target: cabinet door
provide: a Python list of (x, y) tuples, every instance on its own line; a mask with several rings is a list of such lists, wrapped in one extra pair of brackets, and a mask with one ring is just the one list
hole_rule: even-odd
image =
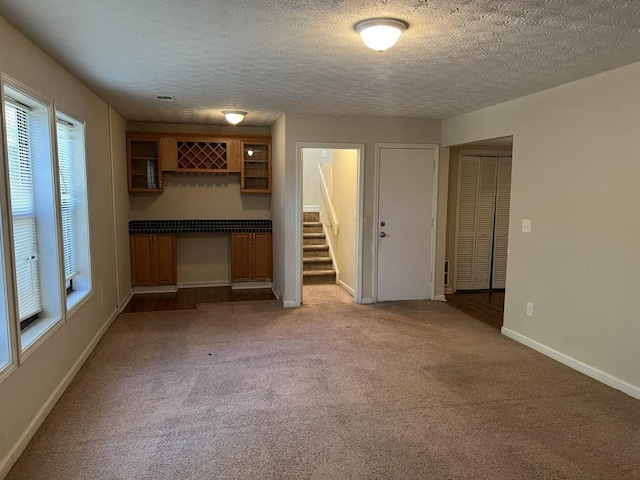
[(160, 151), (160, 143), (158, 138), (151, 138), (128, 136), (127, 143), (128, 189), (130, 193), (161, 193), (163, 188), (162, 185), (162, 169)]
[(511, 157), (500, 157), (498, 160), (498, 172), (496, 196), (495, 231), (493, 262), (492, 289), (503, 289), (506, 285), (506, 270), (507, 264), (508, 242), (509, 217), (510, 205), (511, 169), (512, 164)]
[(254, 279), (259, 281), (272, 280), (272, 238), (271, 233), (255, 233), (253, 243), (253, 251)]
[(252, 280), (251, 250), (252, 244), (250, 233), (233, 233), (231, 236), (231, 253), (232, 281), (248, 281)]
[(151, 235), (145, 234), (131, 234), (130, 239), (131, 273), (133, 286), (146, 286), (153, 285), (152, 258), (152, 252)]
[(271, 193), (271, 152), (270, 143), (266, 142), (242, 142), (242, 160), (241, 183), (241, 191), (244, 193)]
[(171, 234), (157, 234), (153, 236), (153, 241), (155, 253), (155, 284), (160, 285), (172, 285), (176, 284), (177, 277), (176, 244), (175, 235)]

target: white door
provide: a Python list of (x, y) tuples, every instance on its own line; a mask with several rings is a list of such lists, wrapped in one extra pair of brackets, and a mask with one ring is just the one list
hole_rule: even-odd
[(377, 301), (420, 299), (429, 299), (431, 291), (431, 272), (433, 185), (435, 162), (435, 148), (381, 148), (379, 156), (379, 177), (377, 233), (378, 237), (377, 272)]
[(509, 212), (510, 210), (510, 193), (511, 179), (512, 161), (511, 157), (500, 157), (498, 161), (496, 197), (495, 228), (492, 288), (497, 289), (503, 289), (506, 285), (506, 275), (508, 244)]

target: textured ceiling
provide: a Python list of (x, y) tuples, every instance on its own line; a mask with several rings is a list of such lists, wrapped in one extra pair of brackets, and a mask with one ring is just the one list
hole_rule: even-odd
[[(77, 76), (129, 120), (184, 123), (225, 123), (219, 110), (237, 108), (249, 111), (244, 125), (271, 125), (283, 112), (442, 118), (464, 113), (640, 60), (640, 1), (597, 0), (179, 0), (0, 0), (0, 14)], [(357, 20), (375, 16), (394, 16), (411, 24), (396, 46), (380, 55), (365, 47), (352, 27)], [(160, 94), (176, 96), (175, 102), (159, 102), (155, 97)]]

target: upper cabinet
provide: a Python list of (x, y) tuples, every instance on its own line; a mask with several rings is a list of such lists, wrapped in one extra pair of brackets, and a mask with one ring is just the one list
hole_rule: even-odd
[(242, 161), (241, 184), (241, 191), (245, 193), (271, 193), (271, 159), (270, 142), (242, 141)]
[(130, 193), (160, 193), (163, 191), (162, 184), (162, 170), (160, 140), (158, 137), (148, 136), (141, 136), (127, 135), (128, 183), (128, 189)]
[(271, 145), (269, 137), (236, 138), (181, 134), (164, 134), (128, 133), (129, 192), (134, 193), (162, 193), (162, 171), (186, 174), (224, 174), (241, 173), (241, 193), (271, 193)]

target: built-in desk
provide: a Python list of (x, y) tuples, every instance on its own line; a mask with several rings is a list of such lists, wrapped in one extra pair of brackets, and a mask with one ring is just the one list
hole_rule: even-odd
[(230, 250), (231, 280), (233, 284), (247, 285), (251, 282), (261, 282), (270, 281), (272, 277), (272, 242), (271, 238), (272, 224), (271, 220), (259, 219), (231, 219), (213, 220), (199, 219), (197, 220), (134, 220), (129, 222), (131, 258), (132, 285), (137, 287), (174, 286), (178, 285), (177, 264), (178, 260), (176, 234), (211, 234), (227, 233), (231, 235)]

